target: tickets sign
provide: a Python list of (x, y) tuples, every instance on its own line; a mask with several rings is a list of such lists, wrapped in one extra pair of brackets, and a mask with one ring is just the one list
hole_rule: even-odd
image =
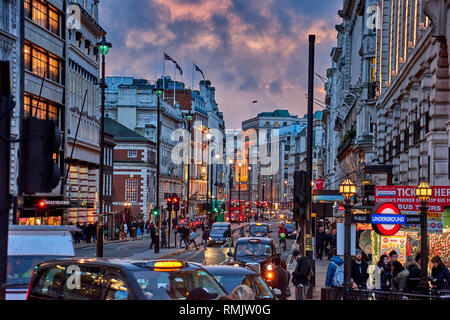
[[(420, 212), (421, 201), (415, 196), (415, 186), (379, 186), (375, 188), (375, 204), (388, 203), (393, 203), (398, 207), (402, 215), (411, 215), (418, 216)], [(443, 214), (446, 207), (450, 207), (450, 186), (440, 186), (438, 187), (433, 187), (433, 195), (428, 201), (428, 231), (431, 233), (443, 233)], [(415, 224), (407, 224), (400, 227), (406, 231), (419, 231), (421, 225)], [(411, 221), (411, 219), (407, 219), (407, 223)]]

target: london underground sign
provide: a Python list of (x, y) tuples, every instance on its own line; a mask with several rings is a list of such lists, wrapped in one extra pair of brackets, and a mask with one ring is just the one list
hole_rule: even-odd
[(386, 236), (391, 236), (396, 234), (400, 229), (402, 224), (406, 224), (406, 216), (402, 215), (399, 209), (396, 204), (390, 203), (383, 203), (376, 206), (373, 213), (371, 217), (371, 221), (373, 230), (379, 234)]

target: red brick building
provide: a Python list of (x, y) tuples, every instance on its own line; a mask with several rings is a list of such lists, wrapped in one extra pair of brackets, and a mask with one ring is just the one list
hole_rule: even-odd
[(126, 219), (147, 220), (153, 207), (155, 206), (156, 192), (156, 145), (151, 141), (133, 131), (116, 121), (110, 118), (105, 118), (105, 131), (114, 136), (114, 142), (116, 145), (114, 149), (114, 167), (112, 201), (112, 212), (123, 212)]

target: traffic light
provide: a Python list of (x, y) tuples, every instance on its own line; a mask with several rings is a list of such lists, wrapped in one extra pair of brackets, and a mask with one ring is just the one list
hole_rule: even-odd
[(306, 178), (306, 171), (296, 171), (294, 174), (294, 211), (293, 216), (296, 221), (306, 217), (307, 201), (308, 201), (307, 197)]
[(157, 217), (159, 213), (158, 209), (154, 209), (153, 211), (153, 215), (156, 217)]
[(179, 203), (179, 199), (177, 195), (174, 195), (173, 197), (173, 201), (174, 209), (175, 211), (179, 211), (180, 207)]
[(171, 212), (173, 208), (173, 204), (172, 201), (173, 201), (171, 197), (167, 197), (166, 202), (167, 200), (167, 209), (170, 213)]
[(24, 140), (22, 146), (22, 154), (20, 166), (20, 178), (21, 188), (23, 193), (48, 193), (58, 186), (61, 176), (61, 171), (54, 159), (54, 154), (58, 152), (61, 145), (62, 137), (60, 132), (55, 122), (51, 120), (45, 120), (32, 117), (23, 120), (23, 136)]
[(46, 208), (46, 202), (44, 200), (40, 200), (42, 201), (39, 201), (38, 206), (41, 210), (42, 209)]

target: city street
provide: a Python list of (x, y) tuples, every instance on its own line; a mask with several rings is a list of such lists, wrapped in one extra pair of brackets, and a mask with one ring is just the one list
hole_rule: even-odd
[[(148, 250), (150, 243), (150, 239), (147, 234), (144, 239), (121, 242), (107, 243), (104, 246), (104, 258), (111, 258), (146, 259), (157, 259), (168, 258), (183, 261), (188, 261), (200, 263), (208, 265), (215, 265), (223, 263), (227, 258), (228, 247), (223, 248), (219, 246), (208, 247), (205, 251), (200, 243), (201, 239), (201, 231), (197, 232), (198, 237), (196, 241), (200, 250), (196, 250), (191, 244), (189, 251), (185, 251), (184, 248), (180, 249), (181, 247), (173, 248), (173, 239), (171, 249), (161, 248), (159, 254), (155, 255), (153, 250)], [(96, 256), (96, 247), (92, 245), (87, 247), (76, 249), (76, 253), (77, 257), (90, 258)], [(278, 247), (278, 234), (279, 219), (270, 219), (269, 224), (270, 231), (273, 231), (272, 235)], [(282, 259), (286, 260), (293, 250), (291, 248), (295, 241), (292, 239), (287, 239), (287, 251), (277, 252), (282, 254)], [(235, 229), (237, 230), (234, 234), (234, 238), (238, 239), (239, 229)], [(238, 227), (238, 224), (233, 224), (234, 229)], [(244, 230), (248, 231), (248, 225)], [(179, 245), (179, 239), (177, 244)]]

